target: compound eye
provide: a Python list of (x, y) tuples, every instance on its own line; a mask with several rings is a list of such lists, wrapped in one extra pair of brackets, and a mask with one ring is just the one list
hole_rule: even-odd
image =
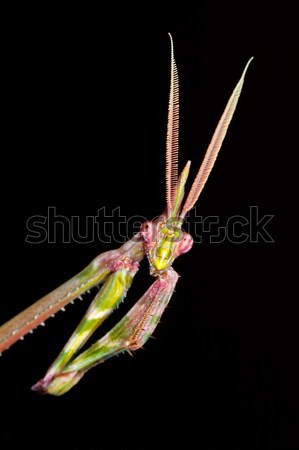
[(145, 242), (151, 242), (153, 239), (153, 226), (152, 222), (144, 222), (141, 226), (140, 228), (140, 232)]
[(192, 236), (188, 233), (184, 233), (184, 234), (182, 237), (182, 239), (179, 244), (179, 248), (178, 250), (180, 254), (183, 254), (187, 252), (191, 249), (193, 244), (193, 240)]

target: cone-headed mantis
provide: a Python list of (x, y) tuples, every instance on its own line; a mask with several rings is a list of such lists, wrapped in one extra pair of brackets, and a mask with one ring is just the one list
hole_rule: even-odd
[[(102, 285), (100, 290), (92, 302), (82, 320), (44, 377), (32, 387), (36, 390), (55, 395), (62, 395), (74, 386), (89, 369), (110, 357), (125, 351), (133, 351), (143, 346), (155, 329), (172, 295), (179, 276), (171, 266), (175, 258), (191, 249), (193, 241), (191, 235), (183, 231), (182, 226), (186, 214), (195, 204), (211, 172), (236, 107), (244, 81), (245, 74), (252, 58), (248, 62), (229, 100), (217, 126), (202, 163), (185, 202), (183, 203), (185, 186), (188, 176), (190, 165), (189, 160), (178, 178), (179, 110), (179, 87), (178, 74), (174, 56), (172, 36), (169, 34), (171, 46), (171, 72), (166, 149), (166, 208), (163, 214), (154, 221), (144, 223), (136, 236), (116, 250), (109, 251), (98, 256), (81, 272), (63, 285), (53, 291), (0, 327), (0, 352), (4, 351), (51, 316), (92, 287)], [(123, 318), (108, 333), (82, 353), (78, 352), (92, 334), (124, 298), (138, 269), (139, 263), (146, 255), (149, 263), (151, 275), (155, 277), (155, 281), (148, 290)]]

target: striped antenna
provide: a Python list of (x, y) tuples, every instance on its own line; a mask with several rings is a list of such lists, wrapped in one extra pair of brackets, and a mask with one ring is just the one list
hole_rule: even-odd
[(184, 217), (189, 210), (194, 206), (206, 182), (213, 167), (226, 134), (229, 125), (233, 116), (242, 88), (246, 72), (253, 58), (252, 56), (247, 63), (241, 77), (232, 94), (228, 102), (220, 120), (217, 126), (202, 163), (187, 198), (180, 217)]
[(167, 207), (169, 214), (172, 209), (178, 178), (178, 169), (179, 123), (179, 81), (177, 68), (174, 56), (173, 42), (171, 34), (169, 33), (171, 48), (171, 69), (170, 88), (168, 112), (167, 136), (166, 145), (166, 195)]

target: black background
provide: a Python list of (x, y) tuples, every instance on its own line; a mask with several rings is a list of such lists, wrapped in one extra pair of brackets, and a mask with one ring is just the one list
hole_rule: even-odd
[[(283, 159), (288, 149), (282, 130), (293, 97), (288, 92), (294, 71), (296, 41), (291, 23), (293, 12), (272, 7), (266, 11), (244, 5), (238, 9), (214, 6), (181, 8), (164, 22), (161, 11), (119, 8), (103, 11), (20, 11), (7, 36), (8, 62), (5, 66), (9, 139), (6, 144), (4, 171), (10, 176), (3, 188), (3, 258), (6, 262), (3, 283), (10, 289), (1, 299), (1, 323), (78, 272), (99, 253), (116, 247), (115, 243), (63, 244), (59, 235), (57, 244), (29, 244), (25, 242), (27, 218), (34, 215), (46, 215), (48, 206), (56, 206), (58, 215), (87, 217), (105, 206), (109, 213), (119, 206), (122, 215), (129, 217), (137, 214), (150, 219), (164, 209), (164, 157), (169, 80), (169, 43), (167, 31), (172, 31), (181, 86), (180, 165), (192, 159), (191, 177), (195, 176), (206, 147), (227, 100), (250, 56), (255, 58), (248, 72), (239, 105), (215, 167), (198, 203), (198, 214), (219, 215), (223, 221), (236, 213), (248, 217), (250, 205), (258, 205), (260, 213), (275, 215), (269, 226), (274, 243), (247, 243), (198, 244), (173, 265), (181, 276), (174, 296), (152, 340), (132, 358), (123, 354), (90, 371), (74, 389), (62, 397), (41, 396), (30, 391), (30, 386), (41, 378), (84, 313), (88, 299), (69, 308), (1, 356), (1, 406), (0, 445), (2, 450), (19, 448), (112, 449), (180, 448), (227, 449), (297, 449), (295, 379), (296, 351), (295, 338), (294, 295), (288, 293), (283, 273), (287, 263), (280, 205), (286, 201), (281, 189), (287, 176)], [(145, 261), (122, 308), (103, 328), (110, 326), (141, 296), (151, 282)]]

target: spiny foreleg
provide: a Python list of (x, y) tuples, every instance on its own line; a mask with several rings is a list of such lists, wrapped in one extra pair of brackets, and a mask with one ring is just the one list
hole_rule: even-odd
[(171, 268), (160, 275), (148, 290), (126, 315), (107, 334), (89, 348), (67, 364), (61, 372), (55, 375), (51, 373), (33, 387), (36, 390), (55, 395), (62, 395), (74, 386), (90, 368), (119, 353), (126, 351), (133, 351), (138, 349), (143, 346), (152, 334), (158, 324), (161, 317), (172, 295), (178, 279), (178, 274)]

